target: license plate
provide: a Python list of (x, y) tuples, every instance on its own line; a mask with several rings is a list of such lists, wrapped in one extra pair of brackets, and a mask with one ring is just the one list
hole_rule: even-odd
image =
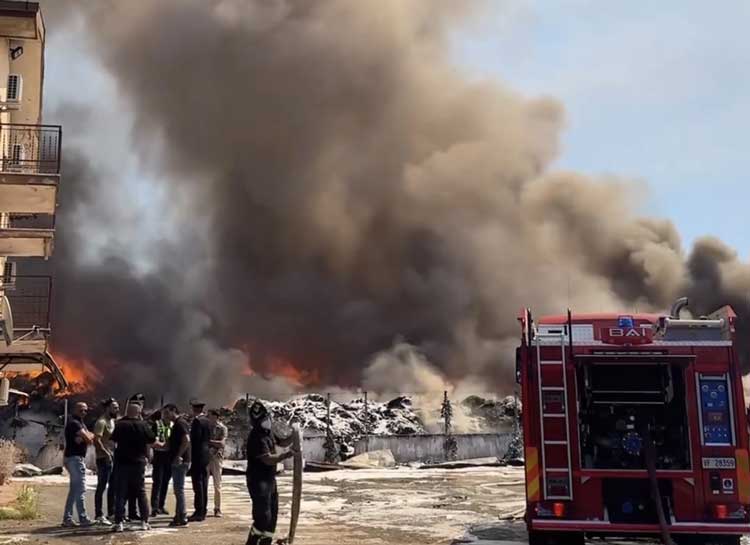
[(735, 469), (736, 465), (735, 459), (727, 457), (728, 458), (702, 458), (702, 469)]

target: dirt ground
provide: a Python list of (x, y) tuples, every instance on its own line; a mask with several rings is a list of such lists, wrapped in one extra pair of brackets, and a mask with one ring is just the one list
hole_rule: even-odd
[[(295, 543), (302, 545), (366, 545), (401, 544), (424, 545), (475, 543), (479, 545), (516, 545), (528, 542), (524, 525), (520, 519), (524, 506), (523, 471), (518, 468), (475, 468), (456, 470), (424, 470), (403, 468), (392, 470), (346, 470), (324, 473), (305, 473), (302, 512)], [(63, 505), (67, 491), (66, 480), (61, 477), (46, 477), (25, 480), (36, 484), (40, 493), (41, 515), (39, 520), (24, 522), (0, 521), (0, 545), (20, 544), (89, 545), (110, 544), (241, 545), (245, 542), (250, 522), (250, 503), (242, 476), (225, 476), (223, 500), (224, 519), (211, 518), (182, 529), (168, 529), (169, 516), (157, 517), (150, 532), (130, 531), (115, 535), (108, 529), (69, 530), (60, 528)], [(279, 536), (285, 535), (288, 527), (291, 477), (282, 475), (279, 479), (280, 499)], [(93, 491), (95, 475), (89, 478), (87, 507), (93, 517)], [(167, 508), (172, 512), (174, 505), (171, 489)], [(211, 497), (208, 510), (213, 510)]]

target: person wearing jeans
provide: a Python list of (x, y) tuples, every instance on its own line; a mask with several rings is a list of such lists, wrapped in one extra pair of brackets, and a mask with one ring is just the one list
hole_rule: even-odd
[(88, 445), (93, 444), (93, 435), (85, 426), (83, 419), (88, 411), (87, 403), (79, 402), (75, 406), (71, 417), (66, 424), (64, 431), (65, 443), (63, 463), (65, 468), (69, 475), (70, 483), (63, 516), (62, 526), (67, 528), (78, 526), (73, 519), (73, 509), (76, 508), (81, 526), (90, 526), (92, 522), (87, 515), (85, 505), (86, 469), (84, 461)]
[(187, 525), (187, 511), (185, 495), (185, 481), (189, 465), (180, 462), (173, 464), (171, 469), (173, 488), (176, 500), (175, 517), (173, 520), (174, 524), (169, 525), (174, 526)]
[[(119, 413), (119, 406), (115, 398), (109, 398), (103, 402), (104, 413), (97, 421), (94, 428), (94, 443), (96, 454), (97, 478), (97, 485), (95, 495), (95, 512), (96, 522), (101, 525), (111, 525), (110, 519), (114, 516), (116, 482), (113, 475), (113, 460), (114, 444), (111, 440), (111, 436), (114, 430), (116, 419)], [(105, 490), (107, 494), (107, 517), (104, 517), (103, 506), (103, 501)]]
[[(113, 464), (112, 460), (107, 458), (99, 458), (96, 460), (97, 474), (97, 485), (95, 493), (95, 519), (98, 524), (107, 525), (111, 524), (110, 519), (114, 516), (115, 496), (115, 490), (116, 486), (114, 477)], [(105, 490), (107, 499), (107, 517), (104, 516), (104, 498)]]
[(176, 500), (176, 506), (175, 515), (169, 526), (176, 527), (187, 526), (188, 522), (185, 494), (185, 479), (191, 459), (190, 438), (190, 429), (185, 419), (179, 415), (179, 410), (175, 404), (166, 404), (162, 410), (162, 417), (172, 425), (167, 444), (167, 454), (171, 464), (171, 472), (174, 492)]

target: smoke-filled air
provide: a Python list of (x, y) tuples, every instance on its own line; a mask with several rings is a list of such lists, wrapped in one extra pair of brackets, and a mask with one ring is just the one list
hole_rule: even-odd
[[(530, 306), (536, 313), (615, 310), (662, 310), (681, 294), (691, 296), (693, 312), (704, 313), (731, 303), (747, 324), (750, 266), (717, 239), (703, 239), (684, 250), (675, 227), (666, 219), (638, 217), (633, 183), (623, 179), (595, 179), (551, 168), (563, 142), (564, 106), (552, 98), (524, 97), (499, 82), (470, 77), (451, 59), (451, 33), (482, 10), (465, 11), (464, 2), (383, 0), (164, 0), (149, 2), (98, 1), (66, 3), (65, 17), (52, 1), (45, 4), (50, 35), (76, 26), (85, 36), (90, 59), (107, 73), (132, 123), (101, 128), (96, 101), (72, 120), (60, 111), (46, 111), (45, 122), (65, 122), (64, 168), (57, 228), (53, 351), (69, 359), (91, 362), (112, 390), (157, 392), (169, 397), (200, 395), (223, 402), (246, 391), (269, 396), (307, 387), (368, 388), (372, 391), (434, 390), (471, 383), (503, 393), (511, 392), (519, 309)], [(112, 163), (111, 132), (128, 131), (122, 140), (139, 159), (135, 174)]]

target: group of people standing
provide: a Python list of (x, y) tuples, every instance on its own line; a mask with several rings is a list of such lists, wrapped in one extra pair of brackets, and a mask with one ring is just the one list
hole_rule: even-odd
[[(94, 425), (94, 432), (89, 431), (85, 423), (88, 409), (87, 403), (77, 403), (65, 428), (64, 465), (70, 476), (70, 486), (62, 522), (64, 527), (100, 525), (113, 526), (113, 531), (123, 531), (125, 521), (140, 521), (141, 530), (150, 530), (149, 516), (168, 515), (165, 505), (168, 488), (171, 479), (176, 502), (176, 510), (170, 526), (179, 527), (206, 519), (208, 512), (208, 480), (212, 476), (214, 488), (214, 515), (221, 518), (221, 469), (228, 429), (220, 420), (218, 411), (214, 410), (205, 413), (205, 403), (195, 400), (191, 402), (192, 418), (190, 423), (175, 404), (167, 404), (147, 417), (143, 415), (144, 397), (137, 393), (128, 400), (124, 416), (119, 418), (119, 404), (112, 398), (103, 402), (103, 412)], [(89, 518), (85, 509), (86, 451), (91, 444), (96, 450), (97, 486), (95, 496), (95, 521)], [(194, 513), (188, 517), (185, 496), (185, 479), (190, 475), (194, 496)], [(149, 506), (145, 483), (146, 466), (150, 462), (152, 466), (152, 487)], [(73, 507), (78, 511), (79, 523), (73, 520)], [(107, 515), (103, 514), (105, 493), (107, 500)]]

